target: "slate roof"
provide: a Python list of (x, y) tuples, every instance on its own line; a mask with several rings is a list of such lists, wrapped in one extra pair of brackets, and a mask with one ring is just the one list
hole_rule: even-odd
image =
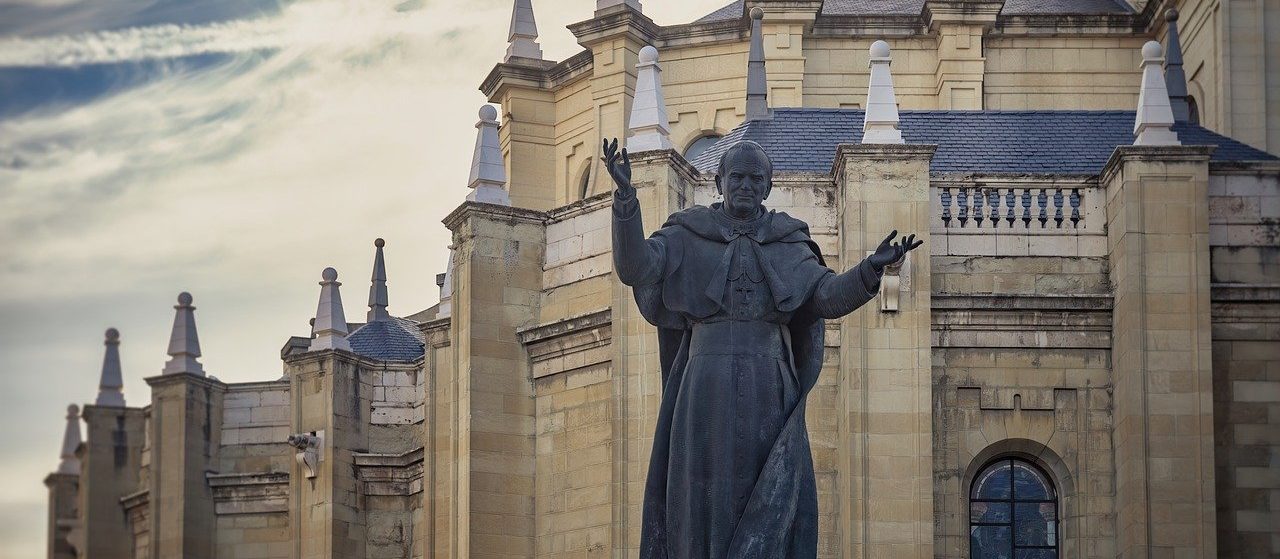
[(347, 339), (355, 353), (365, 357), (385, 361), (415, 361), (424, 354), (424, 344), (425, 340), (415, 322), (401, 318), (393, 317), (388, 321), (377, 321), (364, 324), (348, 335)]
[[(1124, 14), (1133, 13), (1132, 9), (1122, 0), (1007, 0), (1001, 13), (1005, 15), (1071, 15)], [(925, 0), (827, 0), (823, 4), (820, 14), (833, 16), (846, 15), (918, 15), (922, 13)], [(743, 0), (735, 1), (698, 19), (694, 23), (702, 23), (742, 18), (744, 14)]]
[[(900, 111), (901, 127), (906, 143), (939, 145), (931, 163), (932, 173), (986, 173), (1098, 175), (1116, 146), (1133, 144), (1134, 111)], [(854, 109), (774, 108), (773, 119), (744, 122), (691, 162), (702, 172), (714, 172), (725, 149), (743, 139), (760, 143), (773, 159), (775, 172), (831, 172), (837, 144), (861, 142), (863, 111)], [(1278, 158), (1195, 125), (1179, 124), (1174, 127), (1184, 145), (1215, 145), (1212, 161), (1274, 160)]]

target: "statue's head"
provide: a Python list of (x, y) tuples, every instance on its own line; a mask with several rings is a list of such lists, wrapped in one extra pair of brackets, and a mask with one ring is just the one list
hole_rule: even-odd
[(761, 146), (753, 141), (741, 141), (730, 147), (721, 158), (715, 180), (719, 192), (723, 197), (723, 211), (736, 218), (743, 219), (754, 217), (760, 210), (763, 201), (767, 198), (772, 186), (772, 162)]

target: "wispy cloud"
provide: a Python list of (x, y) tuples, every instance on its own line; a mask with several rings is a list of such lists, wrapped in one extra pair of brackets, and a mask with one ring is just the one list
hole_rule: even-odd
[[(175, 294), (183, 289), (194, 293), (206, 369), (227, 382), (279, 377), (278, 349), (290, 334), (305, 333), (318, 293), (319, 269), (334, 265), (346, 284), (349, 317), (360, 316), (374, 237), (386, 237), (392, 313), (408, 314), (435, 303), (434, 274), (443, 271), (449, 238), (439, 220), (463, 200), (477, 107), (485, 101), (476, 87), (505, 50), (509, 0), (432, 0), (418, 4), (398, 1), (306, 0), (252, 18), (211, 23), (150, 25), (0, 39), (0, 68), (62, 68), (158, 61), (145, 77), (76, 104), (45, 105), (0, 119), (0, 317), (0, 447), (13, 450), (0, 457), (6, 480), (0, 487), (0, 507), (30, 507), (46, 498), (40, 480), (55, 464), (66, 403), (91, 401), (96, 389), (103, 328), (121, 328), (127, 400), (141, 406), (150, 393), (142, 378), (159, 373)], [(563, 25), (590, 17), (590, 0), (539, 0), (536, 8), (545, 53), (561, 59), (581, 50)], [(688, 21), (728, 0), (697, 0), (674, 6), (645, 5), (658, 21)], [(35, 537), (0, 553), (38, 557), (41, 542)], [(211, 54), (211, 62), (193, 67), (167, 61)]]

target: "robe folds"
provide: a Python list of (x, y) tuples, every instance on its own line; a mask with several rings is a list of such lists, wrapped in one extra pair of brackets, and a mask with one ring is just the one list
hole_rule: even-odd
[(764, 211), (752, 220), (734, 220), (718, 208), (697, 206), (676, 213), (648, 239), (644, 239), (635, 197), (615, 196), (613, 233), (615, 270), (623, 284), (631, 285), (639, 309), (648, 322), (657, 325), (663, 389), (645, 489), (640, 556), (645, 559), (816, 558), (817, 532), (817, 495), (804, 404), (822, 366), (824, 330), (823, 318), (841, 317), (872, 298), (878, 289), (879, 275), (865, 262), (839, 276), (826, 267), (805, 223), (780, 212)]

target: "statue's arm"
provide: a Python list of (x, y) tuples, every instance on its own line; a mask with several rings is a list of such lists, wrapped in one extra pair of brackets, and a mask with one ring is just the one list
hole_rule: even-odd
[(645, 239), (639, 205), (636, 196), (636, 190), (631, 183), (631, 166), (626, 148), (619, 151), (616, 137), (612, 142), (607, 139), (603, 141), (603, 161), (617, 188), (614, 192), (612, 236), (614, 268), (621, 282), (631, 286), (652, 284), (660, 281), (665, 261), (665, 246), (660, 238)]
[(814, 308), (818, 315), (826, 319), (834, 319), (844, 316), (867, 302), (877, 294), (885, 267), (904, 258), (908, 252), (922, 245), (923, 241), (915, 239), (915, 235), (909, 235), (896, 242), (897, 232), (895, 229), (881, 242), (876, 251), (853, 268), (841, 274), (828, 273), (820, 279), (811, 301)]
[(665, 257), (665, 244), (661, 238), (646, 239), (644, 235), (640, 209), (633, 190), (627, 193), (620, 190), (615, 192), (613, 207), (613, 221), (612, 230), (614, 269), (622, 283), (633, 286), (653, 284), (661, 279)]
[(825, 319), (839, 318), (852, 312), (870, 300), (878, 293), (881, 275), (868, 260), (864, 260), (856, 266), (840, 274), (832, 272), (821, 277), (812, 297), (811, 304), (818, 315)]

